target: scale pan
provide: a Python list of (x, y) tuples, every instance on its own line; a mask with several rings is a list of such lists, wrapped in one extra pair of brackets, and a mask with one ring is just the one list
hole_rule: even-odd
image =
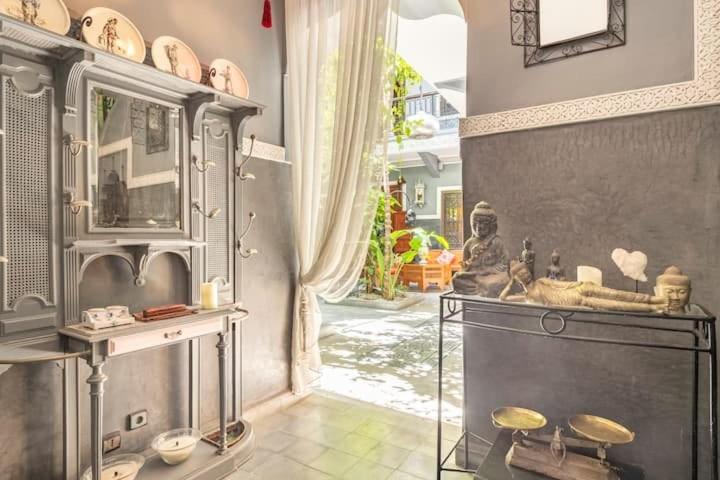
[(620, 445), (634, 442), (635, 434), (623, 426), (611, 420), (600, 417), (589, 415), (575, 415), (569, 419), (568, 423), (572, 430), (581, 436), (593, 441), (615, 445)]
[(547, 419), (541, 413), (528, 409), (516, 407), (502, 407), (492, 411), (492, 419), (495, 427), (507, 429), (528, 431), (542, 429), (547, 423)]

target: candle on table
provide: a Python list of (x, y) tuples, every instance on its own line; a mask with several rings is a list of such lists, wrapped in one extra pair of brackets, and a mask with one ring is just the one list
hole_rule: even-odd
[(197, 439), (188, 435), (169, 438), (159, 443), (157, 450), (164, 462), (170, 465), (176, 465), (187, 460), (192, 453), (197, 443)]
[(201, 286), (201, 309), (214, 309), (218, 308), (218, 292), (217, 285), (211, 282), (209, 283), (203, 283)]

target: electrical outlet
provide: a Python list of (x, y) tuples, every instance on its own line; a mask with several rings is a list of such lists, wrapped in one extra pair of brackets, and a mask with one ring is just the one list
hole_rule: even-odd
[(136, 412), (129, 415), (128, 418), (128, 430), (134, 430), (142, 427), (148, 424), (148, 414), (147, 410), (141, 410)]
[(121, 444), (121, 434), (119, 430), (114, 432), (110, 433), (103, 436), (103, 454), (109, 453), (120, 448)]

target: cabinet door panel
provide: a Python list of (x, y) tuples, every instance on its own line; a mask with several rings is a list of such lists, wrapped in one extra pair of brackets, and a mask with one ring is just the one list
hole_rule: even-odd
[(4, 132), (2, 143), (1, 185), (2, 191), (2, 255), (10, 260), (0, 267), (3, 284), (0, 306), (0, 337), (54, 327), (56, 295), (54, 278), (56, 274), (53, 211), (53, 116), (54, 90), (51, 86), (40, 83), (31, 91), (23, 90), (24, 83), (11, 76), (2, 76), (2, 128)]

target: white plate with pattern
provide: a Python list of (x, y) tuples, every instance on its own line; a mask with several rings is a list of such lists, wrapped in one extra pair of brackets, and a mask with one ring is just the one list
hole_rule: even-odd
[(197, 82), (200, 82), (202, 77), (202, 67), (197, 57), (190, 47), (182, 41), (172, 36), (161, 36), (154, 41), (151, 48), (151, 55), (156, 68), (173, 74), (177, 76)]
[(217, 89), (238, 97), (245, 98), (249, 98), (249, 86), (246, 77), (237, 65), (225, 59), (215, 59), (210, 66), (210, 81), (213, 87)]
[(139, 30), (128, 18), (116, 11), (105, 7), (95, 7), (88, 10), (83, 16), (82, 35), (85, 42), (92, 46), (120, 56), (125, 57), (140, 63), (144, 61), (146, 53), (145, 42)]
[(62, 0), (0, 0), (0, 13), (61, 35), (65, 35), (71, 27), (71, 19), (68, 11)]

